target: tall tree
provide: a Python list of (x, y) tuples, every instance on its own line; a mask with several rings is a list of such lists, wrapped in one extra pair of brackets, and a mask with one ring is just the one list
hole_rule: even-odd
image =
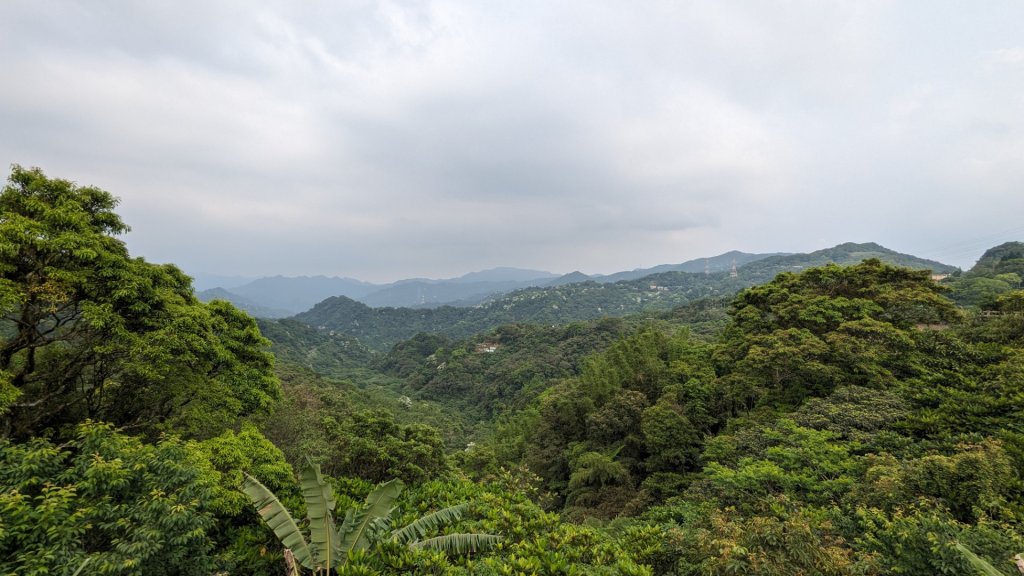
[(118, 200), (103, 190), (45, 176), (41, 170), (14, 166), (6, 187), (0, 193), (0, 411), (0, 433), (24, 438), (47, 428), (56, 429), (91, 417), (155, 433), (172, 425), (193, 436), (218, 433), (228, 421), (266, 409), (279, 395), (279, 386), (271, 371), (272, 359), (254, 321), (225, 303), (202, 304), (194, 297), (190, 279), (174, 266), (153, 264), (131, 256), (118, 236), (129, 229), (114, 211)]

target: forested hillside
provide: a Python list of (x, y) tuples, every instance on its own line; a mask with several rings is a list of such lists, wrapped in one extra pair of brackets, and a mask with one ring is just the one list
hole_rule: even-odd
[(710, 273), (677, 271), (659, 272), (636, 279), (605, 283), (587, 280), (519, 290), (493, 299), (473, 308), (442, 307), (429, 309), (391, 308), (372, 308), (343, 296), (329, 298), (295, 318), (314, 327), (355, 337), (370, 348), (381, 351), (420, 332), (436, 333), (455, 338), (463, 338), (511, 323), (561, 324), (642, 313), (656, 315), (681, 305), (703, 299), (728, 297), (746, 287), (766, 282), (779, 273), (832, 263), (849, 266), (867, 258), (875, 258), (897, 265), (946, 273), (956, 271), (953, 267), (895, 252), (874, 244), (848, 244), (810, 253), (761, 257), (749, 254), (748, 263), (736, 270)]
[[(0, 201), (0, 575), (263, 575), (327, 574), (568, 575), (753, 575), (1019, 574), (1013, 556), (1024, 550), (1024, 299), (1020, 284), (1021, 244), (1005, 244), (988, 251), (973, 270), (939, 284), (931, 278), (934, 263), (903, 259), (875, 245), (844, 245), (819, 253), (758, 259), (732, 275), (674, 272), (616, 284), (585, 283), (519, 292), (481, 308), (473, 321), (460, 309), (420, 310), (374, 309), (336, 298), (320, 304), (317, 317), (257, 321), (224, 301), (202, 303), (180, 270), (131, 256), (120, 237), (127, 229), (110, 194), (15, 166)], [(975, 299), (976, 277), (1005, 283)], [(381, 325), (372, 337), (354, 331), (374, 321)]]
[(973, 267), (963, 274), (948, 278), (945, 283), (951, 288), (951, 297), (961, 305), (989, 308), (996, 308), (999, 297), (1012, 291), (1021, 289), (1024, 275), (1024, 242), (1008, 242), (987, 250)]
[(230, 289), (212, 288), (199, 293), (200, 299), (207, 301), (216, 298), (227, 300), (256, 316), (267, 317), (286, 317), (305, 311), (324, 299), (334, 296), (345, 296), (373, 307), (435, 307), (441, 305), (471, 306), (495, 295), (526, 287), (546, 285), (558, 276), (542, 271), (511, 268), (495, 268), (444, 280), (408, 279), (385, 284), (374, 284), (347, 278), (316, 276), (287, 277), (279, 276), (258, 279)]

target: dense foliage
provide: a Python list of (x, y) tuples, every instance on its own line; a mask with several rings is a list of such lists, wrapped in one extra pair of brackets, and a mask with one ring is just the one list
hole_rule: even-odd
[(123, 242), (114, 237), (128, 228), (113, 211), (117, 201), (104, 191), (47, 178), (39, 171), (16, 167), (0, 197), (0, 325), (0, 373), (4, 373), (0, 428), (19, 438), (90, 418), (147, 431), (173, 430), (208, 435), (225, 424), (266, 410), (279, 396), (279, 387), (271, 371), (272, 361), (253, 319), (222, 302), (202, 304), (193, 296), (189, 278), (172, 266), (155, 265), (129, 257)]
[(479, 417), (490, 418), (511, 409), (522, 409), (553, 380), (578, 375), (585, 357), (603, 349), (627, 332), (630, 324), (616, 317), (555, 327), (525, 324), (506, 325), (463, 341), (452, 342), (434, 335), (422, 334), (397, 345), (376, 363), (376, 367), (384, 372), (404, 379), (406, 388), (420, 397), (446, 402), (462, 410), (475, 411)]
[[(324, 304), (334, 325), (254, 320), (225, 302), (200, 303), (180, 270), (131, 257), (117, 236), (126, 230), (108, 193), (14, 167), (0, 206), (0, 574), (285, 574), (291, 569), (338, 574), (632, 574), (727, 575), (1015, 574), (1013, 554), (1024, 549), (1024, 293), (1019, 287), (1021, 248), (1016, 242), (991, 249), (973, 270), (938, 285), (927, 270), (909, 270), (874, 259), (842, 266), (827, 263), (843, 255), (878, 256), (875, 245), (845, 245), (835, 253), (761, 258), (736, 277), (675, 272), (621, 283), (560, 285), (545, 291), (523, 291), (475, 310), (481, 320), (466, 321), (465, 309), (372, 312), (335, 299)], [(370, 341), (348, 328), (386, 319)], [(636, 304), (612, 311), (603, 295), (617, 294)], [(533, 323), (501, 324), (525, 311)], [(741, 292), (724, 299), (724, 285)]]
[(1024, 278), (1024, 242), (1008, 242), (987, 250), (972, 269), (960, 275), (950, 278), (946, 283), (952, 288), (951, 297), (957, 302), (966, 306), (973, 306), (992, 309), (1000, 296), (1022, 288), (1022, 278)]
[(39, 438), (23, 444), (0, 441), (0, 541), (0, 573), (22, 576), (72, 572), (88, 558), (91, 573), (135, 575), (205, 575), (213, 571), (212, 543), (207, 533), (214, 523), (210, 508), (214, 491), (208, 471), (194, 461), (194, 449), (176, 440), (164, 440), (152, 446), (114, 432), (109, 426), (87, 423), (78, 427), (75, 438), (60, 445)]

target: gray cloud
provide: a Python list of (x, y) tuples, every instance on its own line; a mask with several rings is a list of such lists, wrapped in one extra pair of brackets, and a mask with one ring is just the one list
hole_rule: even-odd
[(967, 266), (987, 245), (1024, 236), (1019, 216), (1024, 210), (1024, 46), (1017, 29), (1024, 7), (1008, 0), (977, 9), (958, 2), (653, 2), (644, 4), (517, 2), (503, 6), (454, 1), (153, 3), (15, 0), (0, 7), (0, 71), (7, 80), (0, 96), (0, 161), (42, 166), (49, 174), (103, 187), (124, 199), (121, 211), (134, 229), (127, 239), (133, 251), (155, 261), (174, 261), (189, 270), (244, 274), (339, 274), (377, 280), (411, 276), (447, 276), (498, 265), (605, 272), (683, 260), (736, 248), (753, 251), (809, 250), (844, 241), (870, 241)]

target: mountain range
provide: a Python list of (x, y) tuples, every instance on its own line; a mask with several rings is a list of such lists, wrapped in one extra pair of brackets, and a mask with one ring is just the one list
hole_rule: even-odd
[(376, 284), (348, 278), (319, 276), (284, 277), (280, 276), (260, 278), (230, 289), (216, 288), (201, 291), (196, 294), (202, 300), (225, 299), (256, 316), (271, 318), (290, 316), (307, 310), (327, 298), (334, 296), (344, 296), (374, 307), (432, 307), (455, 303), (465, 306), (473, 305), (496, 293), (501, 293), (532, 286), (540, 286), (559, 277), (551, 272), (513, 268), (495, 268), (488, 270), (473, 272), (457, 278), (439, 280), (420, 278), (407, 279), (385, 284)]
[[(318, 276), (283, 277), (278, 276), (255, 279), (230, 288), (220, 287), (203, 290), (196, 295), (202, 300), (224, 299), (258, 317), (271, 318), (287, 317), (308, 310), (316, 304), (332, 296), (343, 296), (371, 307), (435, 308), (446, 305), (458, 307), (475, 306), (499, 296), (517, 290), (536, 287), (551, 287), (589, 281), (605, 284), (637, 279), (657, 273), (674, 272), (723, 272), (758, 260), (785, 254), (777, 253), (757, 254), (731, 251), (716, 256), (604, 275), (588, 275), (578, 271), (560, 275), (544, 271), (504, 267), (469, 273), (456, 278), (439, 280), (420, 278), (406, 279), (387, 284), (375, 284), (349, 278)], [(222, 277), (229, 282), (239, 282), (233, 277)]]
[[(545, 271), (504, 267), (469, 273), (457, 278), (439, 280), (419, 278), (402, 280), (388, 284), (375, 284), (350, 278), (318, 276), (289, 277), (279, 276), (260, 278), (228, 290), (219, 287), (197, 293), (201, 300), (224, 299), (258, 317), (277, 318), (300, 315), (331, 298), (345, 298), (368, 308), (427, 309), (484, 307), (491, 310), (490, 316), (507, 316), (509, 321), (560, 319), (567, 315), (524, 311), (555, 293), (570, 291), (575, 299), (571, 308), (580, 306), (581, 300), (602, 303), (571, 317), (577, 319), (597, 317), (603, 314), (625, 314), (645, 309), (670, 307), (701, 297), (731, 293), (743, 287), (769, 280), (780, 271), (790, 271), (831, 262), (846, 264), (873, 257), (898, 265), (949, 273), (957, 268), (934, 261), (896, 252), (873, 243), (848, 243), (806, 254), (728, 252), (716, 256), (604, 275), (587, 275), (578, 271), (559, 276)], [(450, 311), (420, 314), (421, 319), (461, 315)], [(510, 314), (496, 314), (499, 307), (509, 310)], [(643, 286), (658, 283), (658, 289)], [(461, 313), (469, 318), (475, 314)]]
[(942, 273), (957, 272), (955, 267), (893, 251), (873, 243), (861, 244), (848, 243), (806, 254), (773, 255), (755, 259), (728, 271), (691, 272), (676, 270), (645, 275), (635, 279), (601, 283), (592, 279), (562, 284), (555, 281), (545, 286), (529, 287), (494, 296), (473, 307), (442, 306), (431, 308), (385, 307), (374, 308), (345, 296), (335, 296), (325, 300), (293, 318), (315, 328), (355, 339), (373, 350), (383, 350), (420, 332), (463, 338), (504, 324), (531, 323), (555, 325), (610, 316), (622, 316), (645, 313), (655, 315), (701, 299), (728, 297), (746, 287), (769, 281), (778, 274), (830, 263), (845, 265), (855, 264), (867, 258), (875, 258), (896, 265)]

